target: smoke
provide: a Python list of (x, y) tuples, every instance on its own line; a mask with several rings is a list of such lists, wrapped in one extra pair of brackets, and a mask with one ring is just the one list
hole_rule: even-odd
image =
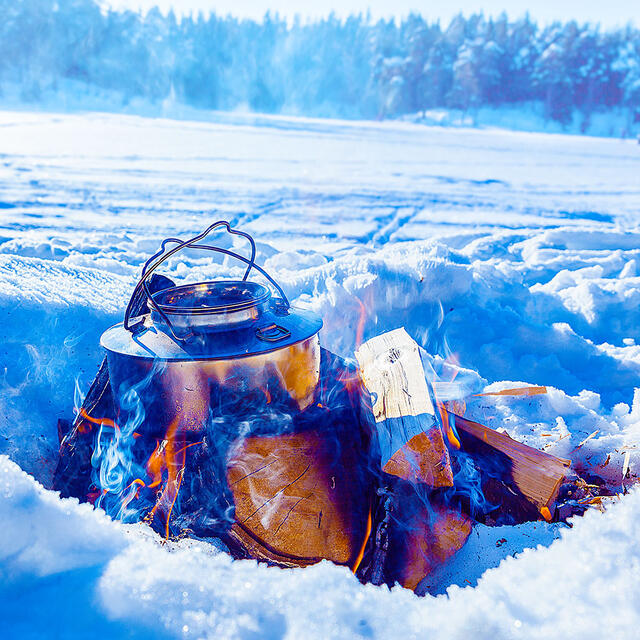
[(141, 449), (148, 449), (148, 442), (136, 448), (136, 441), (141, 435), (140, 431), (145, 427), (145, 421), (150, 414), (149, 409), (144, 405), (150, 401), (147, 392), (164, 369), (165, 365), (160, 361), (155, 361), (145, 377), (133, 384), (128, 380), (120, 384), (115, 393), (117, 401), (116, 420), (94, 418), (98, 425), (95, 437), (93, 454), (91, 458), (93, 483), (101, 490), (94, 504), (104, 509), (112, 518), (128, 522), (137, 521), (145, 506), (136, 504), (133, 499), (137, 496), (141, 486), (146, 486), (149, 482), (148, 472), (140, 458)]

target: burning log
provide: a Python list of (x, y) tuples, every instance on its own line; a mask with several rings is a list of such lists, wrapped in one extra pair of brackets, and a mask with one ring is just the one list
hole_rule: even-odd
[(365, 583), (394, 585), (398, 583), (404, 587), (414, 590), (431, 571), (454, 555), (465, 543), (472, 529), (473, 520), (455, 505), (449, 503), (436, 491), (425, 491), (426, 485), (412, 483), (396, 477), (384, 474), (376, 503), (373, 509), (373, 528), (358, 575), (361, 581)]
[[(452, 486), (453, 482), (450, 459), (441, 430), (436, 421), (436, 416), (417, 345), (402, 328), (374, 338), (361, 346), (356, 353), (364, 383), (372, 397), (372, 410), (382, 453), (383, 471), (409, 480), (422, 482), (434, 488)], [(509, 505), (503, 510), (520, 522), (531, 518), (532, 513), (538, 513), (548, 520), (552, 517), (559, 489), (570, 465), (570, 461), (561, 459), (520, 443), (505, 435), (449, 412), (438, 404), (442, 420), (451, 432), (457, 426), (461, 444), (454, 435), (450, 438), (455, 450), (462, 444), (462, 450), (474, 458), (483, 486), (495, 506)]]
[(278, 558), (289, 559), (290, 564), (305, 565), (326, 558), (340, 564), (353, 564), (362, 543), (366, 521), (361, 507), (363, 489), (353, 468), (355, 461), (344, 443), (336, 443), (332, 435), (318, 429), (297, 433), (244, 438), (239, 440), (232, 450), (227, 469), (227, 479), (235, 504), (235, 520), (234, 531), (241, 536), (243, 532)]
[(508, 458), (508, 475), (521, 494), (537, 507), (543, 517), (547, 520), (551, 520), (555, 507), (555, 503), (560, 487), (568, 472), (572, 461), (551, 455), (521, 443), (504, 434), (462, 417), (449, 413), (450, 419), (454, 420), (456, 429), (463, 439), (467, 450), (478, 450), (479, 443), (483, 443), (496, 452), (499, 452)]
[(356, 352), (362, 378), (372, 402), (371, 411), (364, 410), (366, 419), (370, 419), (372, 413), (380, 450), (382, 470), (386, 473), (411, 481), (423, 482), (434, 488), (453, 486), (453, 476), (449, 456), (440, 427), (437, 423), (434, 408), (422, 366), (418, 346), (402, 328), (381, 335), (364, 343)]

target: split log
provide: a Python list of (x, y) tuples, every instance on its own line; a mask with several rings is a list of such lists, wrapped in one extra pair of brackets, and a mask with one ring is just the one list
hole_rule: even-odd
[(466, 448), (477, 449), (478, 442), (483, 443), (495, 451), (503, 454), (509, 459), (508, 472), (510, 479), (521, 494), (534, 504), (545, 519), (549, 520), (554, 512), (556, 499), (561, 485), (569, 471), (572, 461), (551, 455), (517, 441), (504, 434), (455, 414), (449, 412), (449, 420), (453, 419), (457, 430), (475, 439), (476, 443), (468, 441)]
[(390, 587), (397, 583), (414, 591), (424, 578), (435, 568), (445, 562), (465, 544), (472, 529), (472, 520), (467, 514), (439, 500), (438, 491), (432, 493), (433, 501), (427, 500), (422, 488), (399, 478), (385, 475), (374, 506), (373, 517), (374, 526), (361, 568), (357, 575), (363, 583), (386, 584)]
[(422, 482), (432, 487), (452, 487), (453, 477), (449, 456), (440, 427), (437, 422), (434, 408), (422, 365), (418, 346), (403, 329), (398, 329), (373, 338), (361, 345), (355, 354), (359, 364), (362, 379), (371, 399), (371, 408), (365, 411), (365, 419), (373, 418), (380, 454), (382, 471), (413, 482)]
[(473, 527), (471, 518), (458, 510), (442, 505), (428, 507), (418, 500), (405, 498), (398, 505), (398, 512), (394, 515), (403, 524), (394, 526), (390, 543), (390, 556), (387, 562), (387, 573), (404, 587), (415, 591), (422, 580), (436, 568), (445, 562), (465, 545)]

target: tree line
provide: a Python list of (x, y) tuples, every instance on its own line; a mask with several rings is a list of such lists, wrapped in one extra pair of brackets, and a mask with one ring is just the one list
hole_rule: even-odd
[(71, 80), (118, 93), (125, 103), (135, 97), (158, 101), (170, 98), (195, 107), (227, 110), (244, 107), (261, 112), (356, 118), (389, 118), (436, 108), (474, 109), (483, 106), (515, 105), (537, 101), (543, 104), (546, 117), (565, 123), (577, 108), (588, 118), (593, 112), (613, 107), (626, 107), (631, 121), (640, 119), (640, 31), (631, 26), (608, 30), (574, 21), (541, 27), (527, 16), (513, 21), (503, 14), (497, 18), (456, 16), (446, 27), (414, 13), (403, 20), (376, 20), (362, 14), (341, 19), (333, 15), (308, 23), (296, 18), (291, 22), (267, 12), (262, 22), (212, 14), (178, 17), (152, 9), (145, 16), (131, 11), (105, 10), (96, 0), (0, 0), (0, 92), (6, 83), (18, 84), (24, 101), (37, 101), (44, 90), (65, 90), (61, 80)]

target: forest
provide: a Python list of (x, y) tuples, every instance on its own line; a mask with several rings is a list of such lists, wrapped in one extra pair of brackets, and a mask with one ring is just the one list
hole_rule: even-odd
[(457, 15), (447, 26), (414, 13), (403, 20), (373, 20), (366, 14), (341, 19), (333, 15), (316, 21), (290, 20), (267, 12), (261, 22), (203, 13), (180, 17), (154, 9), (145, 14), (108, 9), (94, 0), (0, 0), (0, 96), (6, 86), (18, 87), (21, 101), (37, 103), (44, 90), (69, 91), (69, 86), (84, 86), (114, 92), (126, 103), (137, 96), (154, 102), (170, 99), (198, 108), (225, 110), (242, 108), (257, 112), (372, 119), (392, 118), (440, 107), (471, 111), (483, 106), (524, 105), (534, 101), (543, 105), (545, 118), (565, 123), (577, 109), (587, 123), (591, 113), (615, 107), (625, 108), (630, 124), (640, 120), (640, 31), (632, 26), (605, 30), (596, 25), (569, 22), (541, 26), (527, 16), (512, 21), (505, 13), (496, 18)]

